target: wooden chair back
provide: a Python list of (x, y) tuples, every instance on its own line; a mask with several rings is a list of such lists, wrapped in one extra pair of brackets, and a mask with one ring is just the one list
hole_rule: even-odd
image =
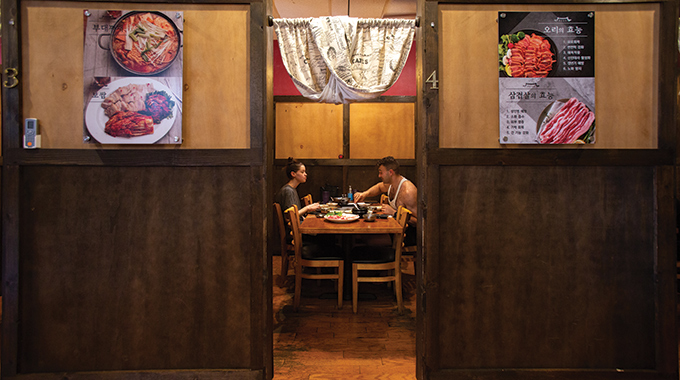
[(286, 210), (285, 211), (285, 223), (288, 225), (292, 235), (292, 245), (294, 249), (296, 258), (299, 258), (300, 252), (302, 245), (302, 236), (300, 230), (300, 220), (298, 212), (299, 212), (297, 205), (294, 205)]
[(312, 196), (311, 194), (307, 194), (306, 196), (302, 197), (302, 199), (305, 207), (306, 206), (311, 205), (313, 203)]
[(274, 209), (274, 217), (279, 233), (279, 238), (281, 246), (282, 254), (285, 249), (286, 243), (286, 233), (284, 221), (283, 214), (280, 204), (276, 203), (273, 203)]
[(281, 284), (285, 283), (285, 278), (288, 274), (289, 264), (293, 258), (289, 255), (293, 253), (293, 247), (287, 243), (287, 235), (286, 226), (280, 204), (274, 202), (274, 219), (277, 224), (278, 229), (279, 233), (279, 238), (281, 254)]
[(396, 235), (394, 240), (395, 258), (395, 262), (398, 266), (397, 270), (401, 271), (402, 252), (404, 248), (403, 246), (406, 228), (407, 228), (409, 219), (412, 214), (412, 212), (403, 206), (399, 206), (397, 212), (396, 219), (398, 223), (402, 226), (402, 233)]
[[(302, 279), (329, 279), (337, 281), (338, 295), (338, 308), (342, 308), (342, 296), (344, 268), (344, 261), (340, 259), (302, 259), (302, 252), (303, 246), (302, 235), (300, 228), (300, 219), (297, 206), (293, 205), (284, 212), (285, 218), (293, 237), (292, 245), (294, 250), (295, 264), (295, 284), (294, 309), (298, 311), (301, 297), (301, 293)], [(315, 274), (309, 273), (305, 273), (304, 268), (334, 268), (335, 273), (331, 274), (324, 274), (319, 271)]]
[(389, 202), (389, 198), (387, 194), (382, 194), (380, 198), (380, 204), (388, 204)]
[[(352, 263), (352, 288), (353, 312), (357, 314), (358, 304), (358, 282), (393, 282), (399, 313), (403, 312), (402, 288), (400, 264), (401, 266), (401, 254), (404, 237), (404, 233), (411, 214), (410, 210), (400, 206), (397, 211), (397, 215), (396, 219), (402, 228), (401, 233), (396, 233), (393, 243), (393, 247), (359, 247), (352, 251), (361, 254), (361, 252), (367, 250), (381, 250), (385, 254), (384, 250), (394, 249), (394, 260), (387, 262), (382, 261), (370, 262), (357, 262), (358, 260)], [(360, 271), (367, 271), (365, 270), (378, 271), (387, 271), (387, 275), (383, 276), (374, 276), (368, 277), (360, 276)]]

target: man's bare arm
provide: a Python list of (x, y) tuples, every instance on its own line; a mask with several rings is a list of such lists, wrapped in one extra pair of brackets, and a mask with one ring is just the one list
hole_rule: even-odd
[(388, 188), (384, 183), (380, 182), (363, 192), (358, 192), (354, 194), (354, 202), (360, 202), (369, 197), (374, 197), (386, 192)]
[(405, 207), (410, 210), (412, 214), (408, 224), (415, 224), (417, 220), (417, 216), (418, 212), (417, 207), (417, 188), (410, 182), (405, 183), (399, 195), (399, 199), (397, 201), (397, 206), (401, 206)]

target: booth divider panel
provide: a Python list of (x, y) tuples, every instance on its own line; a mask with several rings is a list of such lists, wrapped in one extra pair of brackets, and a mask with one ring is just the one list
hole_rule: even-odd
[(21, 168), (20, 237), (20, 305), (21, 322), (18, 326), (18, 367), (22, 373), (139, 370), (250, 368), (252, 339), (251, 316), (251, 264), (259, 253), (251, 240), (252, 217), (250, 167), (159, 167), (145, 168), (123, 167), (79, 167), (38, 166)]
[[(482, 4), (440, 5), (439, 22), (441, 29), (439, 37), (440, 148), (501, 148), (499, 141), (498, 68), (497, 59), (498, 30), (497, 11), (595, 11), (595, 33), (596, 143), (592, 145), (563, 145), (560, 149), (655, 149), (658, 145), (658, 107), (659, 5), (654, 3), (642, 4), (606, 4), (496, 5)], [(542, 148), (538, 145), (523, 144), (520, 148)], [(519, 145), (503, 145), (512, 148)], [(551, 144), (550, 149), (559, 148)]]
[(438, 280), (437, 338), (438, 356), (431, 359), (438, 369), (482, 370), (487, 369), (589, 369), (656, 370), (657, 346), (655, 300), (657, 296), (654, 282), (656, 253), (655, 175), (653, 167), (464, 167), (442, 166), (439, 182), (439, 197)]
[(23, 116), (39, 119), (43, 148), (58, 149), (125, 149), (148, 148), (148, 146), (83, 143), (84, 122), (83, 87), (83, 9), (168, 10), (184, 11), (183, 47), (184, 51), (184, 86), (182, 116), (183, 144), (154, 145), (154, 148), (183, 149), (250, 149), (250, 108), (249, 7), (245, 5), (156, 4), (112, 3), (105, 5), (99, 3), (26, 1), (22, 3), (23, 102)]
[(298, 159), (308, 158), (319, 159), (336, 159), (343, 154), (343, 105), (300, 102), (285, 103), (277, 102), (275, 111), (276, 139), (276, 159), (283, 159), (291, 157)]
[(350, 159), (377, 159), (391, 155), (398, 159), (415, 159), (415, 103), (356, 103), (350, 105)]

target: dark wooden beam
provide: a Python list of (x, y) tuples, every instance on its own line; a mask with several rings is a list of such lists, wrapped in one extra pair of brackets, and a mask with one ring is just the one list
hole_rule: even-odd
[(417, 359), (416, 368), (418, 379), (428, 378), (430, 371), (437, 368), (439, 359), (439, 347), (437, 343), (439, 317), (437, 312), (439, 300), (438, 282), (439, 278), (438, 264), (439, 244), (439, 166), (431, 161), (429, 152), (438, 148), (439, 144), (439, 90), (435, 84), (424, 82), (429, 78), (437, 75), (439, 50), (438, 33), (438, 3), (423, 2), (419, 3), (423, 21), (418, 31), (417, 84), (418, 88), (417, 117), (417, 152), (419, 218), (417, 222), (418, 238), (418, 251), (416, 260), (418, 299), (417, 327), (416, 348)]
[[(19, 52), (21, 44), (20, 33), (19, 7), (17, 0), (2, 1), (2, 55), (3, 59), (2, 88), (2, 139), (3, 155), (11, 148), (18, 148), (22, 145), (20, 139), (23, 129), (21, 116), (23, 77), (21, 56)], [(13, 73), (17, 75), (9, 75)]]
[[(305, 166), (375, 166), (378, 160), (376, 159), (304, 159)], [(399, 161), (400, 166), (416, 166), (416, 160), (408, 159), (400, 160)], [(286, 159), (274, 159), (274, 166), (282, 167), (286, 165)]]
[(269, 161), (267, 147), (271, 143), (267, 141), (268, 127), (272, 119), (271, 108), (271, 57), (273, 52), (272, 41), (272, 28), (268, 26), (267, 16), (271, 15), (272, 1), (261, 1), (250, 4), (250, 128), (250, 144), (254, 158), (251, 162), (251, 176), (249, 193), (251, 209), (251, 239), (255, 253), (251, 262), (251, 287), (252, 291), (251, 302), (251, 345), (251, 369), (263, 369), (265, 379), (273, 378), (273, 347), (271, 257), (267, 244), (267, 221), (270, 214), (267, 210), (271, 195), (267, 193), (268, 186), (266, 165)]
[(347, 159), (351, 159), (350, 152), (350, 107), (348, 104), (344, 104), (343, 107), (343, 154), (342, 158)]
[(67, 374), (61, 373), (42, 373), (19, 375), (13, 378), (19, 380), (126, 380), (193, 380), (197, 379), (214, 380), (259, 380), (263, 378), (263, 371), (241, 370), (156, 370), (152, 371), (119, 371), (97, 372), (72, 372)]
[[(354, 102), (355, 103), (411, 103), (416, 101), (416, 96), (381, 96), (374, 99), (362, 101)], [(317, 101), (310, 99), (306, 98), (301, 95), (279, 95), (274, 97), (274, 102), (299, 103), (317, 103)]]
[(678, 13), (679, 6), (677, 1), (661, 1), (659, 33), (659, 57), (658, 68), (659, 88), (658, 107), (659, 123), (658, 146), (660, 150), (668, 150), (675, 151), (677, 157), (677, 121), (676, 117), (678, 89), (676, 83), (678, 71), (677, 61), (678, 57)]
[(168, 149), (69, 149), (48, 149), (26, 150), (19, 148), (13, 148), (4, 151), (4, 163), (12, 165), (66, 165), (89, 166), (239, 166), (262, 165), (261, 148), (245, 149), (226, 149), (222, 150), (216, 149), (194, 150)]
[(594, 370), (590, 369), (576, 370), (571, 371), (556, 369), (516, 370), (505, 369), (496, 371), (484, 369), (477, 370), (443, 370), (430, 376), (428, 380), (442, 380), (446, 379), (469, 380), (483, 379), (488, 380), (518, 379), (527, 380), (542, 380), (546, 379), (557, 380), (647, 380), (672, 379), (667, 377), (662, 377), (652, 371), (632, 370)]
[[(655, 3), (672, 2), (675, 0), (618, 0), (614, 1), (608, 0), (571, 0), (567, 1), (563, 0), (523, 0), (521, 4), (601, 4), (621, 4), (644, 3)], [(432, 0), (422, 0), (428, 3), (449, 4), (497, 4), (504, 5), (509, 4), (509, 0)]]
[(19, 167), (6, 165), (2, 170), (2, 224), (3, 228), (2, 239), (2, 293), (3, 297), (2, 308), (2, 348), (1, 365), (3, 379), (17, 374), (18, 337), (18, 326), (20, 322), (19, 309), (19, 199), (20, 195), (19, 176)]
[(656, 201), (657, 205), (656, 216), (657, 237), (658, 241), (656, 249), (657, 258), (656, 262), (655, 275), (658, 320), (656, 335), (657, 347), (656, 368), (660, 373), (677, 377), (678, 372), (678, 344), (677, 335), (673, 333), (677, 331), (677, 320), (675, 316), (677, 306), (676, 297), (678, 283), (676, 279), (677, 245), (677, 219), (674, 195), (677, 179), (675, 175), (675, 166), (661, 166), (656, 169), (655, 177), (656, 183)]
[(504, 166), (508, 165), (533, 166), (581, 166), (600, 166), (637, 165), (641, 166), (672, 165), (675, 158), (673, 150), (637, 149), (555, 149), (543, 146), (537, 146), (533, 149), (429, 149), (429, 162), (444, 165), (469, 165), (482, 166), (495, 165)]

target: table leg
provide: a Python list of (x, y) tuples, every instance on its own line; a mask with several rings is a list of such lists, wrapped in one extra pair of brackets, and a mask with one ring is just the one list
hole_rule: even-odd
[(342, 246), (344, 262), (343, 297), (344, 300), (352, 300), (352, 266), (351, 257), (352, 239), (352, 235), (346, 234), (342, 236)]
[[(342, 234), (342, 239), (341, 243), (343, 254), (344, 265), (343, 288), (343, 300), (352, 300), (352, 267), (351, 252), (353, 241), (353, 235), (347, 234)], [(376, 295), (371, 293), (360, 293), (358, 295), (359, 300), (373, 300), (377, 299)], [(337, 293), (324, 293), (318, 297), (322, 299), (337, 299)]]
[[(346, 234), (342, 236), (342, 246), (344, 258), (344, 273), (343, 300), (352, 300), (352, 262), (351, 251), (353, 243), (353, 235)], [(358, 297), (359, 300), (377, 300), (376, 294), (359, 292)]]

